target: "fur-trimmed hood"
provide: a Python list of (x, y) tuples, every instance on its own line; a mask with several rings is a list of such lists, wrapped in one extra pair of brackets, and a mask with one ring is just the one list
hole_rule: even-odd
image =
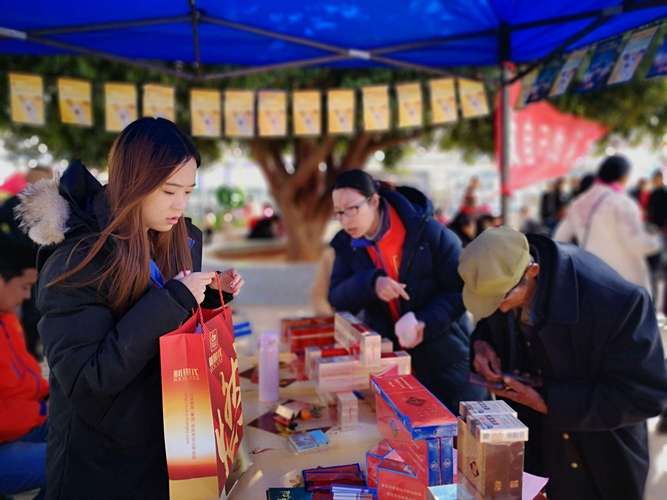
[(59, 179), (39, 181), (25, 189), (19, 196), (21, 203), (15, 208), (15, 213), (21, 227), (34, 242), (42, 246), (48, 246), (60, 243), (76, 232), (82, 231), (88, 233), (100, 230), (101, 222), (106, 211), (106, 204), (103, 196), (104, 188), (80, 161), (74, 159)]

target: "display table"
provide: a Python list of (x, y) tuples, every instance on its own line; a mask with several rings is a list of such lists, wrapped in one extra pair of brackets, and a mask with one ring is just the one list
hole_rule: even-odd
[[(285, 437), (247, 425), (256, 418), (275, 408), (275, 403), (261, 403), (258, 399), (257, 385), (251, 383), (246, 379), (242, 379), (241, 384), (244, 415), (244, 448), (249, 454), (252, 465), (241, 477), (229, 494), (228, 500), (260, 500), (265, 498), (267, 488), (275, 487), (291, 487), (300, 482), (302, 470), (313, 467), (357, 463), (364, 469), (366, 451), (372, 448), (382, 439), (376, 426), (375, 415), (367, 401), (359, 401), (359, 424), (343, 431), (334, 426), (327, 432), (330, 442), (329, 446), (320, 450), (299, 454), (292, 451)], [(312, 381), (300, 381), (280, 390), (280, 400), (295, 399), (311, 403), (320, 403)], [(252, 366), (254, 359), (240, 357), (240, 372)]]

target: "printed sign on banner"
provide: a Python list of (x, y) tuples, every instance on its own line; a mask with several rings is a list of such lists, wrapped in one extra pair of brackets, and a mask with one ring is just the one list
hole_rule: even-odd
[(418, 127), (422, 126), (422, 101), (421, 84), (417, 82), (397, 85), (396, 88), (398, 99), (399, 121), (398, 126), (401, 128)]
[(548, 96), (555, 80), (558, 75), (560, 70), (563, 66), (563, 61), (559, 59), (560, 60), (553, 61), (542, 68), (539, 73), (527, 95), (526, 103), (530, 103), (542, 100)]
[(516, 102), (516, 108), (520, 109), (526, 106), (528, 97), (538, 76), (538, 71), (539, 70), (535, 69), (523, 77), (520, 82), (520, 93), (518, 98)]
[(221, 115), (221, 99), (219, 91), (210, 89), (192, 89), (190, 95), (191, 124), (193, 136), (208, 137), (219, 137), (221, 134), (221, 127), (220, 123)]
[(285, 136), (287, 132), (286, 119), (287, 106), (286, 101), (286, 92), (282, 91), (268, 90), (264, 90), (258, 92), (258, 117), (259, 135), (265, 137), (276, 137)]
[(483, 83), (477, 81), (465, 79), (458, 79), (459, 93), (462, 109), (462, 113), (465, 118), (472, 118), (487, 115), (489, 112), (486, 93)]
[(380, 86), (371, 86), (362, 88), (363, 100), (363, 116), (364, 130), (371, 131), (376, 131), (387, 130), (389, 127), (389, 104), (388, 87), (384, 85)]
[(581, 92), (594, 90), (603, 86), (609, 77), (618, 58), (622, 40), (621, 36), (600, 44), (596, 49), (592, 57), (591, 62), (585, 73), (582, 81), (577, 87), (577, 91)]
[(625, 46), (617, 62), (607, 83), (610, 85), (625, 82), (631, 79), (649, 47), (657, 31), (657, 27), (654, 27), (639, 31), (632, 34)]
[(354, 133), (355, 103), (355, 97), (354, 90), (340, 89), (338, 90), (332, 90), (328, 92), (328, 132), (332, 134), (339, 134)]
[(143, 116), (154, 117), (161, 117), (175, 122), (175, 91), (174, 87), (154, 84), (146, 84), (143, 88)]
[[(565, 175), (575, 164), (578, 159), (585, 155), (593, 144), (606, 133), (606, 129), (598, 123), (561, 112), (548, 102), (542, 101), (520, 110), (512, 109), (510, 116), (510, 173), (508, 185), (503, 187), (511, 191), (525, 187), (535, 183)], [(496, 155), (500, 159), (501, 147), (500, 135), (501, 131), (500, 114), (496, 113), (495, 119), (496, 141)], [(510, 102), (517, 100), (520, 92), (520, 83), (510, 86)]]
[(63, 123), (84, 126), (92, 126), (93, 122), (92, 113), (92, 94), (91, 83), (85, 80), (69, 78), (59, 78), (57, 83), (58, 87), (58, 101), (61, 120)]
[(552, 97), (560, 96), (566, 92), (570, 84), (582, 63), (587, 53), (587, 49), (582, 49), (572, 53), (568, 56), (564, 65), (561, 69), (556, 79), (549, 95)]
[(43, 86), (43, 80), (41, 76), (17, 73), (9, 73), (9, 82), (10, 88), (11, 118), (13, 122), (34, 125), (44, 125), (45, 121)]
[(653, 63), (647, 74), (647, 77), (655, 77), (660, 76), (667, 75), (667, 36), (665, 36), (662, 43), (656, 52), (654, 58)]
[(131, 84), (121, 83), (105, 83), (104, 87), (105, 91), (105, 127), (107, 131), (114, 132), (122, 131), (128, 125), (137, 119), (137, 95), (135, 86)]
[(254, 136), (254, 115), (255, 105), (254, 100), (255, 96), (253, 91), (237, 90), (225, 90), (225, 135), (231, 137), (250, 137)]
[(320, 91), (312, 90), (293, 91), (292, 98), (293, 110), (292, 114), (293, 120), (294, 134), (298, 136), (306, 136), (319, 135), (321, 132), (321, 96)]
[(443, 79), (435, 79), (430, 81), (430, 93), (431, 111), (432, 115), (431, 122), (434, 124), (442, 124), (457, 121), (458, 116), (454, 80), (453, 78), (445, 78)]

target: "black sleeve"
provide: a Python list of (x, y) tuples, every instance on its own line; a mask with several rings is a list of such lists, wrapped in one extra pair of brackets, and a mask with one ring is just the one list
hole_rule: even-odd
[(370, 304), (380, 300), (377, 296), (375, 290), (375, 282), (378, 277), (384, 275), (384, 271), (374, 268), (359, 272), (354, 272), (348, 263), (349, 256), (343, 255), (341, 251), (334, 247), (336, 253), (333, 265), (330, 283), (328, 298), (329, 302), (334, 309), (340, 311), (348, 311), (355, 313), (365, 308)]
[(554, 428), (587, 431), (609, 430), (643, 421), (661, 413), (667, 400), (667, 379), (664, 355), (654, 310), (648, 292), (639, 288), (627, 305), (618, 309), (621, 313), (616, 323), (618, 327), (608, 338), (601, 374), (596, 380), (586, 381), (579, 380), (563, 381), (547, 384), (545, 397), (548, 407), (547, 423)]
[(98, 292), (94, 286), (46, 285), (76, 263), (68, 264), (68, 252), (61, 251), (53, 254), (47, 262), (40, 276), (38, 292), (38, 307), (43, 316), (39, 324), (39, 330), (51, 371), (74, 406), (93, 397), (108, 397), (120, 393), (159, 352), (158, 341), (159, 337), (175, 329), (192, 313), (168, 288), (161, 289), (152, 287), (121, 317), (115, 317), (108, 305), (98, 297)]

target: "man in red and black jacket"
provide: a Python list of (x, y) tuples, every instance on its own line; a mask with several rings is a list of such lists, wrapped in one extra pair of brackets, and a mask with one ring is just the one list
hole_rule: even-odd
[(0, 495), (9, 495), (37, 489), (43, 489), (45, 482), (47, 419), (46, 399), (49, 391), (48, 382), (42, 377), (40, 366), (27, 349), (23, 329), (15, 312), (29, 296), (38, 275), (29, 252), (0, 234), (0, 409), (0, 480)]

